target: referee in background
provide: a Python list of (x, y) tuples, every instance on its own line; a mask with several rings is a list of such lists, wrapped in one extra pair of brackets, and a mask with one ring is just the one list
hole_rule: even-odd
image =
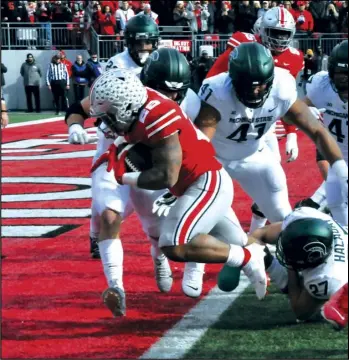
[(67, 109), (66, 92), (69, 88), (69, 74), (67, 68), (65, 64), (61, 63), (61, 59), (58, 55), (54, 55), (47, 71), (46, 81), (48, 87), (52, 92), (54, 100), (56, 112), (56, 115), (60, 115), (60, 111), (66, 111)]

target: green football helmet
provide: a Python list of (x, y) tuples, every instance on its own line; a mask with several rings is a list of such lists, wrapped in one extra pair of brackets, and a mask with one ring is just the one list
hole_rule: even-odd
[(149, 56), (151, 52), (157, 49), (160, 37), (159, 27), (151, 17), (142, 14), (132, 17), (128, 22), (126, 26), (124, 34), (125, 44), (127, 47), (132, 58), (139, 66), (143, 66)]
[[(233, 52), (230, 54), (229, 63), (229, 74), (232, 80), (232, 83), (238, 98), (243, 104), (249, 108), (258, 108), (263, 106), (269, 95), (273, 84), (274, 76), (274, 61), (270, 50), (255, 41), (250, 43), (244, 43), (235, 48)], [(256, 92), (256, 88), (262, 87), (259, 92)]]
[(281, 233), (276, 245), (276, 257), (282, 266), (293, 269), (297, 271), (301, 271), (309, 268), (313, 268), (325, 262), (327, 258), (331, 255), (334, 237), (332, 228), (330, 224), (323, 220), (312, 218), (304, 218), (293, 222)]
[(190, 66), (185, 56), (176, 49), (168, 48), (161, 48), (152, 53), (143, 67), (140, 78), (144, 85), (145, 85), (156, 90), (163, 90), (169, 92), (177, 92), (178, 94), (176, 101), (180, 104), (184, 98), (188, 89), (191, 84), (191, 75)]
[(336, 46), (333, 50), (329, 58), (328, 67), (329, 76), (332, 82), (333, 86), (335, 90), (344, 101), (348, 101), (348, 40), (345, 40)]

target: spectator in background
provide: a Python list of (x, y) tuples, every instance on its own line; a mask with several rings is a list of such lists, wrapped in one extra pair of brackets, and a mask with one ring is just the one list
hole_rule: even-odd
[(116, 12), (116, 19), (118, 23), (118, 28), (122, 29), (120, 30), (122, 35), (124, 31), (127, 23), (135, 14), (131, 7), (130, 6), (129, 1), (121, 1), (120, 3), (120, 7)]
[(158, 14), (157, 14), (151, 10), (151, 6), (150, 4), (145, 2), (141, 2), (141, 4), (140, 11), (136, 14), (139, 15), (144, 15), (148, 16), (152, 18), (156, 24), (159, 24)]
[(80, 102), (81, 100), (85, 98), (85, 88), (86, 90), (88, 83), (89, 85), (89, 70), (87, 65), (83, 60), (83, 59), (82, 55), (77, 55), (75, 63), (73, 64), (72, 71), (72, 80), (74, 92), (74, 99), (76, 103)]
[(172, 25), (173, 23), (173, 7), (169, 6), (169, 5), (168, 1), (164, 0), (157, 0), (151, 4), (152, 8), (159, 16), (159, 24)]
[(177, 26), (186, 26), (190, 27), (191, 25), (191, 20), (192, 20), (194, 16), (192, 12), (185, 9), (184, 2), (185, 1), (177, 1), (176, 5), (173, 11), (173, 17), (174, 25)]
[(250, 5), (250, 1), (241, 1), (238, 6), (237, 8), (236, 21), (235, 23), (236, 31), (251, 33), (252, 30), (255, 23), (257, 19), (257, 12), (254, 6)]
[(87, 66), (89, 74), (88, 78), (89, 80), (89, 87), (91, 87), (91, 86), (97, 77), (98, 77), (102, 74), (103, 70), (101, 65), (98, 59), (98, 55), (93, 53), (92, 54), (90, 58), (87, 62)]
[(37, 3), (33, 1), (28, 1), (26, 5), (27, 16), (29, 21), (29, 22), (34, 23), (37, 21), (36, 15), (37, 7)]
[(51, 14), (51, 6), (49, 1), (39, 1), (37, 6), (36, 9), (36, 13), (35, 15), (38, 22), (50, 22)]
[(68, 71), (66, 65), (61, 62), (61, 57), (55, 54), (52, 59), (51, 63), (48, 68), (46, 78), (46, 82), (49, 89), (52, 92), (54, 100), (56, 115), (60, 115), (60, 110), (66, 111), (67, 107), (66, 92), (70, 88), (69, 83), (69, 76)]
[(263, 1), (262, 4), (262, 8), (259, 9), (257, 13), (257, 17), (259, 18), (264, 16), (264, 15), (269, 9), (269, 1)]
[(72, 75), (72, 67), (73, 65), (71, 61), (66, 58), (66, 54), (64, 50), (60, 50), (62, 51), (59, 51), (58, 56), (60, 57), (61, 61), (64, 65), (66, 65), (68, 72), (70, 78)]
[(339, 11), (338, 13), (336, 6), (331, 3), (327, 5), (325, 20), (326, 20), (324, 30), (325, 33), (337, 33), (339, 29)]
[(109, 6), (105, 6), (101, 13), (97, 13), (99, 14), (97, 16), (100, 28), (100, 34), (103, 35), (115, 35), (116, 33), (116, 25), (117, 21), (113, 14), (112, 15), (111, 9)]
[(192, 86), (194, 91), (197, 93), (199, 92), (201, 86), (203, 81), (206, 77), (214, 62), (213, 58), (210, 56), (207, 50), (202, 50), (201, 54), (199, 58), (193, 60), (192, 65), (192, 74), (193, 82)]
[(193, 12), (194, 16), (191, 25), (192, 29), (194, 33), (204, 34), (209, 32), (209, 23), (208, 23), (210, 15), (207, 6), (202, 6), (200, 1), (195, 1), (194, 6)]
[(314, 32), (324, 32), (324, 31), (326, 27), (326, 20), (325, 20), (327, 9), (328, 3), (327, 1), (319, 0), (312, 0), (309, 5), (309, 12), (311, 13), (314, 20)]
[(53, 23), (63, 23), (68, 22), (68, 23), (72, 22), (72, 13), (71, 9), (64, 3), (63, 5), (62, 1), (54, 1), (51, 14)]
[[(111, 10), (112, 13), (115, 14), (119, 7), (119, 1), (114, 1), (108, 0), (110, 1), (103, 0), (105, 1), (98, 1), (98, 2), (101, 6), (102, 10), (105, 6), (109, 6)], [(97, 3), (96, 1), (95, 3)]]
[(345, 21), (346, 23), (344, 27), (347, 30), (343, 32), (347, 32), (348, 26), (348, 1), (344, 1), (339, 11), (339, 17), (338, 21), (339, 23), (339, 27), (342, 33), (342, 31), (344, 23)]
[(8, 71), (6, 66), (2, 63), (1, 64), (1, 98), (3, 93), (3, 88), (5, 85), (5, 79), (4, 74)]
[(293, 17), (294, 15), (294, 10), (292, 6), (292, 1), (284, 1), (283, 4), (284, 8), (289, 11), (292, 15)]
[(8, 1), (3, 4), (2, 14), (1, 12), (2, 21), (9, 22), (9, 23), (24, 22), (28, 21), (28, 17), (26, 9), (24, 3), (21, 1)]
[(217, 17), (216, 21), (218, 33), (225, 34), (231, 34), (235, 32), (234, 24), (235, 22), (235, 14), (234, 10), (231, 6), (231, 5), (230, 1), (223, 1), (221, 10), (218, 14), (217, 12)]
[(202, 5), (204, 9), (208, 11), (210, 15), (208, 19), (208, 32), (211, 34), (215, 33), (214, 32), (215, 26), (216, 10), (217, 12), (216, 6), (214, 1), (202, 1)]
[(42, 70), (40, 65), (36, 63), (35, 59), (33, 54), (29, 53), (25, 62), (21, 65), (20, 73), (23, 78), (23, 82), (25, 89), (27, 104), (27, 112), (31, 113), (33, 111), (32, 96), (34, 95), (36, 113), (41, 113), (40, 98), (40, 85), (42, 74)]
[(296, 27), (297, 33), (301, 35), (304, 34), (306, 35), (312, 32), (314, 28), (314, 22), (313, 17), (311, 13), (305, 9), (305, 1), (297, 1), (297, 3), (298, 9), (294, 11), (293, 15), (296, 23)]
[[(93, 7), (92, 17), (91, 19), (92, 23), (91, 24), (96, 32), (98, 33), (96, 34), (100, 34), (101, 32), (100, 18), (102, 14), (102, 6), (99, 4), (95, 4)], [(116, 24), (116, 19), (115, 22)]]
[(309, 78), (318, 72), (318, 62), (315, 56), (314, 57), (314, 52), (312, 49), (308, 49), (306, 52), (304, 59), (304, 70), (302, 76), (301, 75), (302, 82), (304, 86), (304, 92), (306, 88), (306, 83), (308, 82)]

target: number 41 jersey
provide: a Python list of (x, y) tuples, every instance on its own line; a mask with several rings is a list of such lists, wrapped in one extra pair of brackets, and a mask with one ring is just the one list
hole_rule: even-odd
[(262, 107), (255, 109), (248, 108), (240, 102), (233, 87), (231, 79), (228, 73), (223, 73), (205, 80), (200, 90), (199, 95), (201, 99), (217, 109), (220, 112), (221, 120), (218, 124), (216, 133), (212, 141), (217, 153), (218, 158), (227, 161), (235, 161), (243, 159), (257, 152), (264, 144), (263, 137), (276, 122), (276, 121), (284, 116), (297, 99), (297, 92), (295, 80), (289, 72), (283, 69), (275, 68), (275, 76), (272, 88), (268, 98)]
[(336, 140), (341, 149), (347, 164), (348, 162), (348, 103), (343, 102), (334, 88), (329, 77), (328, 72), (322, 71), (310, 78), (307, 87), (307, 96), (314, 106), (320, 109), (326, 109), (324, 116), (324, 123)]

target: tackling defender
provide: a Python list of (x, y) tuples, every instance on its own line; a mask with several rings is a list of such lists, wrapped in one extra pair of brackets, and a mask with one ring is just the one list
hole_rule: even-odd
[(276, 259), (269, 253), (266, 263), (267, 271), (274, 283), (284, 292), (288, 293), (292, 308), (298, 320), (308, 320), (315, 314), (319, 312), (328, 299), (334, 295), (338, 290), (348, 282), (348, 232), (329, 216), (315, 209), (303, 207), (295, 210), (281, 223), (277, 223), (255, 231), (251, 236), (264, 243), (276, 245)]
[[(262, 44), (268, 48), (271, 52), (276, 66), (288, 70), (295, 79), (304, 67), (304, 56), (301, 51), (292, 47), (291, 46), (296, 30), (296, 26), (293, 17), (287, 9), (276, 7), (267, 11), (264, 15), (256, 21), (254, 28), (254, 35), (247, 33), (235, 32), (228, 42), (226, 51), (218, 58), (208, 74), (207, 78), (220, 74), (228, 70), (229, 57), (232, 51), (238, 46), (243, 43), (250, 42), (257, 42)], [(299, 151), (297, 141), (296, 127), (283, 122), (287, 133), (286, 152), (289, 157), (288, 162), (295, 161), (298, 157)], [(280, 162), (281, 158), (276, 131), (276, 122), (269, 130), (264, 139), (266, 143), (275, 155)], [(267, 220), (256, 203), (252, 207), (252, 211), (253, 215), (251, 221), (250, 232), (252, 232), (257, 228), (262, 227), (266, 224)]]
[[(296, 81), (286, 70), (274, 67), (274, 62), (269, 50), (256, 42), (240, 44), (231, 54), (229, 64), (229, 72), (205, 80), (201, 89), (201, 98), (219, 111), (222, 120), (218, 122), (212, 119), (211, 128), (207, 128), (206, 134), (211, 137), (219, 159), (231, 177), (239, 182), (244, 190), (255, 200), (271, 222), (282, 221), (292, 210), (288, 200), (286, 177), (279, 161), (274, 157), (269, 148), (265, 145), (264, 136), (278, 119), (282, 117), (305, 132), (323, 152), (332, 165), (340, 180), (342, 190), (347, 192), (347, 169), (342, 168), (343, 156), (338, 146), (329, 133), (312, 115), (307, 105), (297, 99)], [(196, 121), (200, 129), (200, 117)]]

